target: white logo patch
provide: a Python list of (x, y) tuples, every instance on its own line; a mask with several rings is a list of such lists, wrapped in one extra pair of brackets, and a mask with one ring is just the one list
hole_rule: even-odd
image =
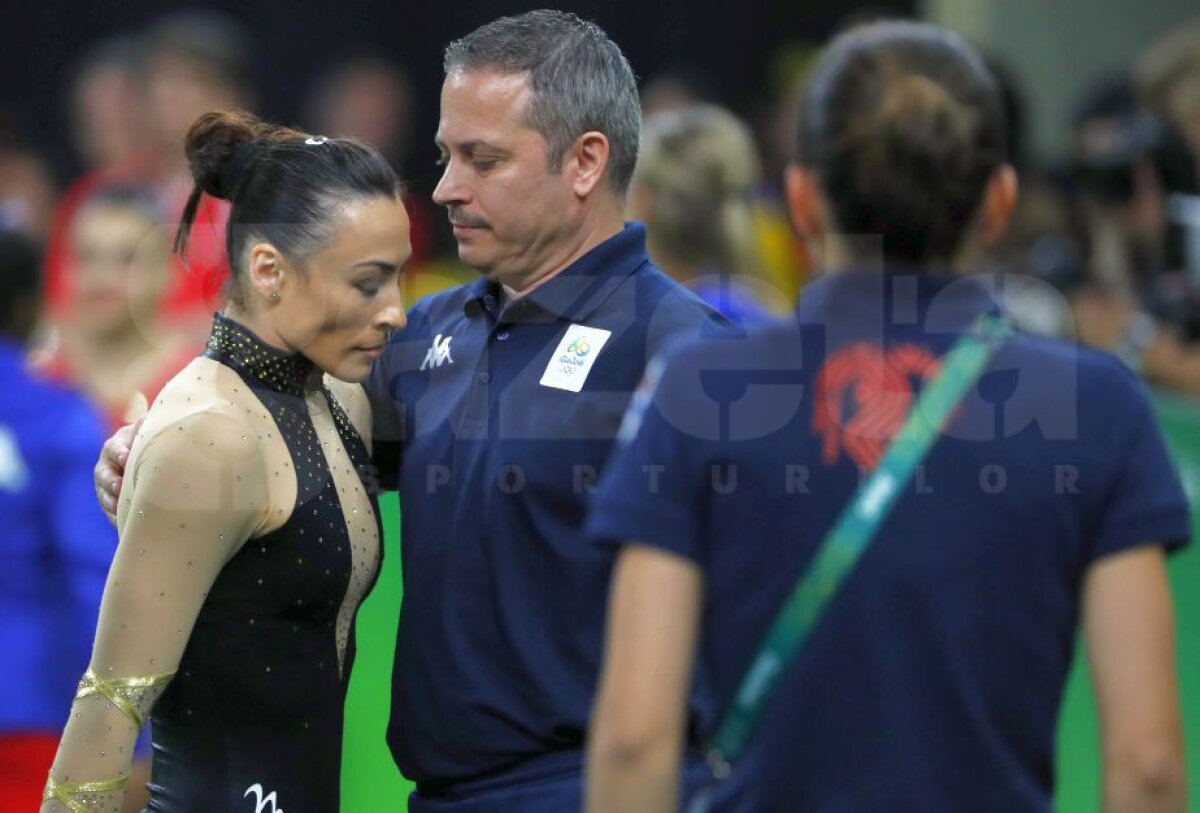
[(282, 808), (277, 807), (277, 793), (273, 791), (264, 797), (263, 787), (260, 783), (256, 783), (247, 788), (244, 797), (248, 797), (252, 793), (256, 795), (256, 808), (255, 813), (285, 813)]
[(553, 355), (540, 381), (541, 385), (573, 392), (580, 392), (601, 350), (611, 335), (611, 331), (574, 324), (568, 329)]
[(444, 337), (439, 333), (434, 339), (418, 371), (422, 371), (447, 364), (453, 364), (453, 360), (450, 354), (450, 343), (453, 336)]
[(0, 489), (16, 492), (23, 491), (28, 483), (28, 470), (24, 460), (21, 455), (15, 436), (6, 428), (0, 426)]

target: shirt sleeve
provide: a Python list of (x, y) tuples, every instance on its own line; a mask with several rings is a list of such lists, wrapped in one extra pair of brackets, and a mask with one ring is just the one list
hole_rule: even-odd
[(1091, 561), (1143, 544), (1162, 544), (1169, 551), (1186, 545), (1190, 536), (1189, 507), (1179, 477), (1143, 385), (1121, 366), (1106, 389), (1105, 398), (1111, 403), (1113, 419), (1104, 441), (1114, 452), (1112, 458), (1118, 465), (1105, 491), (1101, 518), (1089, 552)]
[(87, 800), (95, 811), (119, 809), (124, 793), (120, 780), (129, 773), (135, 740), (144, 720), (176, 670), (198, 614), (219, 571), (240, 546), (266, 523), (268, 482), (256, 436), (236, 417), (207, 412), (185, 417), (135, 441), (118, 512), (119, 543), (104, 591), (90, 665), (80, 684), (51, 772), (48, 791), (54, 797), (43, 804), (42, 813), (64, 813), (70, 809), (65, 800)]
[(682, 390), (678, 385), (687, 362), (657, 358), (648, 365), (645, 378), (632, 398), (620, 431), (617, 450), (607, 466), (591, 505), (585, 531), (590, 540), (601, 545), (621, 545), (630, 541), (657, 547), (700, 563), (703, 556), (700, 522), (704, 509), (703, 475), (705, 470), (703, 441), (692, 437), (673, 424), (668, 415), (678, 415), (682, 405), (672, 402)]
[(403, 350), (404, 330), (392, 334), (383, 352), (373, 365), (370, 373), (363, 386), (371, 414), (371, 451), (372, 463), (382, 491), (395, 491), (398, 487), (398, 474), (405, 432), (404, 421), (396, 389), (399, 384), (397, 357)]

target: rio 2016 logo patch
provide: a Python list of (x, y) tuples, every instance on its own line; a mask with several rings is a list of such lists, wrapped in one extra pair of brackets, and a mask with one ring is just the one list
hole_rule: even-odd
[(540, 381), (540, 385), (572, 392), (580, 392), (600, 352), (611, 335), (611, 331), (574, 324), (568, 328), (553, 353)]

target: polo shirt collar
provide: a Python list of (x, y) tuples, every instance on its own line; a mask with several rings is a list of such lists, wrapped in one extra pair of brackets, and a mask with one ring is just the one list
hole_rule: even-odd
[[(576, 322), (583, 321), (613, 293), (627, 277), (649, 261), (645, 243), (646, 233), (643, 224), (628, 221), (620, 232), (606, 240), (528, 294), (511, 303), (497, 314), (502, 321), (550, 321), (561, 319)], [(500, 285), (482, 277), (469, 285), (463, 311), (469, 318), (485, 312), (496, 313), (503, 299), (503, 293)]]
[(997, 295), (1004, 281), (997, 274), (964, 275), (924, 270), (915, 266), (896, 265), (882, 269), (852, 268), (825, 275), (806, 286), (797, 304), (796, 313), (800, 323), (848, 323), (876, 317), (881, 313), (890, 314), (889, 322), (900, 323), (933, 320), (942, 328), (966, 327), (984, 313), (1002, 314)]

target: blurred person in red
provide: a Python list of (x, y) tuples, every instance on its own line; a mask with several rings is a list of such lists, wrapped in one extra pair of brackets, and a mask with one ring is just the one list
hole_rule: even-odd
[(39, 258), (32, 242), (16, 233), (0, 230), (0, 373), (5, 385), (0, 400), (0, 515), (5, 519), (0, 535), (0, 639), (4, 644), (5, 667), (0, 673), (0, 813), (27, 813), (38, 808), (46, 773), (54, 757), (59, 732), (68, 715), (70, 693), (88, 659), (105, 576), (117, 542), (114, 530), (91, 502), (91, 462), (103, 438), (101, 420), (80, 395), (33, 375), (25, 364), (25, 349), (36, 317)]
[[(415, 175), (409, 169), (413, 137), (415, 95), (410, 77), (402, 67), (384, 58), (374, 55), (358, 55), (333, 64), (317, 81), (311, 93), (306, 107), (308, 128), (314, 132), (325, 133), (333, 137), (358, 139), (376, 147), (402, 178)], [(428, 196), (407, 190), (403, 197), (410, 218), (413, 255), (407, 270), (417, 271), (431, 260), (436, 253), (437, 227), (443, 220), (434, 209)], [(416, 291), (406, 287), (405, 295), (414, 299), (433, 291)]]
[(131, 35), (119, 35), (101, 41), (86, 53), (75, 69), (69, 92), (70, 107), (69, 114), (72, 143), (81, 165), (88, 171), (125, 167), (143, 159), (148, 149), (146, 100), (141, 40)]
[[(99, 168), (75, 182), (63, 198), (56, 213), (46, 257), (45, 278), (47, 306), (52, 316), (68, 303), (67, 266), (74, 219), (79, 208), (97, 186), (114, 182), (145, 184), (151, 188), (171, 220), (177, 220), (192, 186), (180, 148), (189, 123), (211, 109), (251, 108), (254, 98), (248, 72), (252, 49), (250, 37), (237, 23), (215, 12), (181, 12), (162, 19), (145, 31), (140, 61), (146, 110), (146, 149), (119, 165)], [(205, 197), (198, 212), (187, 265), (175, 260), (173, 279), (160, 309), (172, 328), (202, 339), (213, 311), (220, 304), (222, 284), (229, 274), (222, 246), (228, 204)]]
[(164, 327), (160, 310), (172, 273), (167, 223), (152, 189), (128, 185), (99, 186), (77, 207), (68, 241), (63, 303), (56, 324), (58, 343), (46, 366), (49, 376), (75, 384), (103, 412), (111, 427), (122, 426), (135, 398), (154, 398), (161, 387), (199, 353), (199, 345)]

